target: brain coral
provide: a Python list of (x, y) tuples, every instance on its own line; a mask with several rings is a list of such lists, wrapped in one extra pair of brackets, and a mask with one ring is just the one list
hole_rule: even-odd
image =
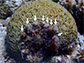
[[(32, 18), (28, 21), (30, 21), (30, 23), (34, 21), (33, 19), (33, 15), (35, 15), (39, 18), (41, 18), (43, 14), (45, 17), (50, 17), (48, 18), (52, 19), (56, 18), (57, 19), (58, 27), (59, 30), (57, 31), (60, 33), (62, 32), (63, 33), (62, 36), (59, 37), (63, 45), (64, 43), (65, 45), (65, 46), (70, 43), (74, 41), (75, 38), (77, 38), (77, 29), (76, 24), (72, 16), (71, 15), (65, 8), (58, 4), (51, 1), (43, 0), (36, 0), (38, 1), (33, 1), (32, 3), (32, 1), (22, 6), (17, 10), (16, 11), (12, 16), (10, 22), (8, 23), (7, 32), (6, 40), (7, 42), (7, 50), (14, 52), (17, 52), (18, 48), (18, 43), (19, 43), (18, 41), (21, 35), (20, 33), (20, 29), (22, 24), (25, 25), (26, 23), (26, 19), (28, 18)], [(42, 20), (37, 19), (38, 22)]]

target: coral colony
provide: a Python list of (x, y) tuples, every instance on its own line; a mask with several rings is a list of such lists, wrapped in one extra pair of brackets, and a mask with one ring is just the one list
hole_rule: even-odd
[[(1, 40), (0, 55), (0, 63), (74, 63), (74, 62), (75, 61), (79, 61), (84, 59), (84, 37), (80, 35), (77, 29), (81, 30), (78, 28), (81, 28), (80, 25), (81, 25), (80, 22), (82, 23), (83, 15), (84, 6), (83, 6), (84, 1), (82, 0), (58, 0), (56, 2), (58, 1), (58, 3), (52, 2), (56, 0), (51, 1), (47, 0), (31, 0), (33, 1), (27, 0), (16, 0), (11, 1), (5, 0), (0, 0), (1, 7), (0, 8), (1, 11), (0, 16), (1, 19), (6, 19), (6, 21), (9, 21), (7, 25), (7, 29), (5, 32), (5, 28), (2, 27), (2, 23), (0, 26), (1, 26), (0, 36), (2, 36), (0, 39)], [(77, 21), (79, 26), (77, 27), (75, 22), (76, 20)], [(6, 46), (6, 52), (5, 54), (5, 50), (4, 46)], [(4, 42), (4, 38), (7, 39)], [(6, 45), (3, 44), (6, 42)], [(78, 63), (79, 62), (75, 62), (76, 63)], [(10, 16), (12, 17), (7, 17)], [(7, 30), (7, 35), (6, 33)], [(74, 17), (75, 19), (74, 21)], [(6, 38), (5, 37), (6, 34)], [(6, 62), (3, 62), (4, 61)]]
[[(71, 55), (74, 50), (74, 49), (76, 45), (76, 40), (78, 33), (75, 21), (73, 17), (71, 15), (65, 8), (58, 4), (51, 1), (43, 0), (39, 0), (37, 1), (32, 1), (24, 5), (23, 5), (18, 9), (15, 12), (12, 16), (9, 23), (8, 22), (7, 31), (6, 40), (7, 46), (7, 50), (8, 54), (11, 54), (14, 59), (15, 57), (15, 61), (16, 60), (22, 59), (27, 61), (31, 63), (41, 63), (41, 61), (45, 62), (46, 61), (51, 57), (61, 55), (66, 55), (64, 56), (68, 55), (66, 54)], [(52, 61), (51, 63), (53, 63)], [(55, 61), (54, 63), (56, 63)]]
[[(56, 19), (55, 19), (54, 23), (52, 22), (52, 19), (50, 20), (50, 22), (48, 21), (48, 17), (46, 18), (46, 20), (45, 20), (44, 16), (42, 16), (42, 20), (44, 22), (46, 21), (48, 23), (52, 25), (54, 24), (56, 25), (57, 23)], [(27, 18), (26, 24), (29, 24), (29, 19), (31, 19), (31, 18)], [(36, 15), (34, 15), (34, 21), (36, 21), (38, 18), (36, 17)], [(21, 26), (21, 30), (23, 32), (23, 25)], [(58, 34), (58, 36), (61, 36), (62, 32)], [(41, 19), (40, 17), (39, 19)], [(45, 21), (44, 20), (45, 20)]]

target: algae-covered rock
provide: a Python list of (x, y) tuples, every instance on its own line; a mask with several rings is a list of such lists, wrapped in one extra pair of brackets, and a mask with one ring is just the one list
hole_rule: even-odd
[(7, 5), (9, 4), (1, 4), (0, 7), (0, 19), (5, 19), (10, 16), (12, 15), (12, 11), (11, 11), (9, 6)]
[(43, 62), (47, 63), (47, 62), (51, 60), (51, 61), (54, 61), (52, 62), (48, 62), (51, 63), (58, 63), (56, 62), (58, 61), (54, 62), (55, 61), (50, 59), (53, 59), (49, 57), (51, 57), (63, 55), (71, 55), (74, 50), (75, 46), (76, 46), (75, 43), (67, 44), (67, 46), (61, 45), (61, 42), (59, 38), (58, 39), (58, 34), (57, 30), (58, 32), (57, 25), (55, 24), (52, 25), (47, 23), (41, 22), (32, 22), (34, 23), (30, 23), (24, 27), (24, 29), (21, 35), (19, 43), (20, 43), (20, 49), (22, 57), (24, 60), (29, 62), (30, 63), (39, 63)]
[[(21, 32), (20, 28), (21, 30), (21, 25), (25, 25), (26, 23), (26, 19), (28, 18), (32, 18), (28, 20), (30, 21), (30, 23), (34, 21), (33, 19), (33, 15), (35, 15), (38, 17), (36, 18), (41, 18), (44, 14), (45, 18), (48, 17), (54, 21), (54, 17), (55, 18), (57, 19), (58, 27), (58, 32), (61, 33), (61, 32), (63, 33), (61, 37), (58, 37), (61, 39), (62, 45), (66, 46), (68, 44), (72, 43), (77, 37), (77, 29), (76, 24), (72, 16), (71, 15), (65, 8), (58, 4), (51, 1), (43, 0), (36, 0), (38, 1), (33, 1), (32, 3), (32, 1), (22, 6), (17, 10), (16, 11), (12, 16), (10, 22), (8, 23), (7, 32), (6, 40), (7, 44), (7, 50), (11, 51), (12, 52), (17, 52), (18, 48), (18, 45), (19, 41), (18, 41), (21, 35), (20, 32)], [(38, 23), (41, 19), (37, 19)]]

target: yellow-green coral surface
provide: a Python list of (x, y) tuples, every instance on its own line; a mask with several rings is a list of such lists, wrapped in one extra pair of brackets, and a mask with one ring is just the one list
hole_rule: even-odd
[[(32, 1), (22, 6), (17, 10), (16, 11), (12, 16), (10, 22), (8, 23), (7, 32), (7, 37), (6, 35), (7, 43), (7, 48), (12, 51), (15, 52), (18, 50), (18, 43), (20, 42), (18, 42), (20, 35), (20, 29), (22, 24), (25, 25), (26, 23), (26, 19), (28, 18), (32, 18), (28, 20), (31, 22), (35, 21), (33, 19), (33, 15), (35, 15), (39, 18), (41, 18), (43, 14), (45, 17), (45, 18), (48, 17), (54, 21), (54, 17), (55, 18), (57, 19), (58, 27), (59, 30), (57, 31), (60, 33), (62, 32), (63, 33), (61, 37), (59, 37), (64, 45), (64, 43), (66, 44), (73, 41), (77, 36), (77, 29), (76, 24), (72, 16), (71, 15), (65, 8), (58, 4), (51, 1), (43, 0), (39, 0), (37, 1), (33, 1), (32, 3)], [(37, 19), (37, 21), (41, 21), (41, 19)]]

